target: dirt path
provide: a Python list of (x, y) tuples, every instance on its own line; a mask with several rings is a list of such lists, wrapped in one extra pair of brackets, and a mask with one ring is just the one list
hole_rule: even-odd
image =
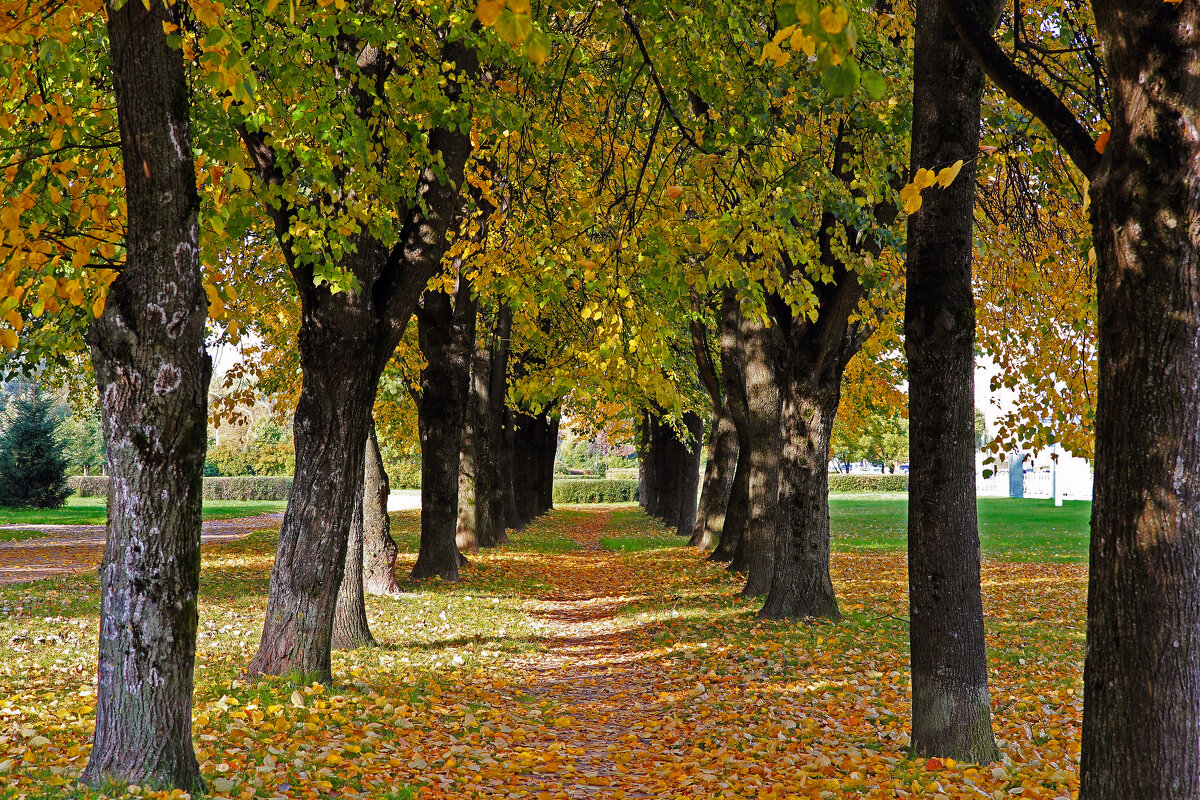
[[(34, 530), (44, 532), (43, 536), (16, 541), (0, 542), (0, 585), (48, 578), (54, 576), (96, 569), (100, 562), (106, 540), (106, 528), (102, 525), (24, 525), (20, 526), (5, 526), (5, 530)], [(231, 541), (242, 538), (255, 530), (280, 524), (282, 520), (282, 512), (245, 517), (203, 522), (202, 543)]]
[(645, 654), (630, 642), (626, 627), (617, 616), (624, 607), (640, 598), (628, 595), (639, 583), (623, 558), (602, 550), (599, 540), (609, 524), (608, 512), (590, 514), (569, 532), (581, 549), (557, 557), (562, 567), (552, 575), (553, 588), (528, 606), (545, 631), (546, 645), (540, 653), (515, 664), (527, 674), (526, 694), (546, 706), (549, 731), (533, 737), (512, 753), (518, 759), (536, 763), (522, 783), (534, 798), (579, 798), (602, 797), (646, 798), (656, 796), (637, 787), (647, 785), (639, 776), (674, 757), (647, 736), (645, 721), (661, 690), (661, 676), (644, 660)]

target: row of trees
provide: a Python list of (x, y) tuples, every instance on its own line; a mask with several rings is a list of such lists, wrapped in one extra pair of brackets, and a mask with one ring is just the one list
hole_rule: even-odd
[[(253, 330), (294, 398), (295, 480), (282, 527), (259, 650), (248, 671), (328, 678), (339, 607), (358, 615), (381, 474), (369, 443), (373, 415), (385, 426), (389, 388), (415, 391), (425, 499), (417, 574), (453, 574), (462, 548), (495, 540), (497, 529), (547, 508), (558, 413), (604, 421), (641, 409), (645, 499), (687, 533), (685, 471), (709, 417), (708, 462), (694, 537), (747, 574), (746, 595), (765, 595), (764, 617), (839, 616), (830, 574), (826, 465), (846, 371), (860, 353), (883, 356), (903, 338), (909, 385), (911, 494), (909, 522), (915, 752), (966, 759), (993, 758), (973, 491), (973, 213), (979, 183), (991, 242), (1027, 240), (1021, 186), (1077, 197), (1086, 178), (1100, 298), (1095, 507), (1086, 674), (1083, 797), (1194, 797), (1200, 788), (1200, 645), (1195, 632), (1200, 556), (1192, 514), (1199, 465), (1194, 207), (1197, 12), (1192, 6), (1118, 0), (1036, 9), (1038, 26), (1012, 14), (1001, 28), (1017, 57), (996, 44), (992, 9), (969, 2), (919, 0), (908, 6), (727, 1), (703, 10), (656, 1), (553, 9), (535, 22), (528, 3), (443, 4), (411, 14), (375, 7), (126, 3), (20, 12), (14, 37), (73, 57), (10, 63), (5, 208), (3, 342), (33, 364), (87, 344), (101, 401), (111, 477), (110, 544), (102, 570), (103, 626), (95, 746), (84, 777), (201, 787), (189, 729), (209, 366), (203, 345), (208, 314), (231, 341)], [(1019, 106), (988, 92), (978, 63)], [(416, 316), (416, 347), (397, 351)], [(1000, 138), (980, 147), (981, 121)], [(1142, 737), (1120, 737), (1136, 718)], [(1070, 46), (1041, 46), (1042, 33)]]

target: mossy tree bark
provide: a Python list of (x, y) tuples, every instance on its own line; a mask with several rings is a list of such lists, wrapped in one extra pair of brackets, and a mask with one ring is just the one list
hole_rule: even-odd
[(198, 253), (198, 199), (189, 130), (189, 99), (182, 52), (167, 45), (163, 22), (179, 23), (162, 4), (106, 3), (109, 40), (128, 207), (125, 266), (111, 286), (103, 313), (91, 324), (88, 337), (102, 410), (109, 476), (107, 541), (100, 571), (101, 599), (96, 716), (92, 750), (81, 781), (95, 787), (109, 781), (202, 793), (204, 787), (192, 742), (192, 709), (201, 526), (201, 478), (206, 446), (207, 392), (212, 367), (203, 345), (206, 308)]
[(920, 212), (909, 217), (906, 273), (905, 344), (909, 371), (910, 465), (908, 538), (913, 717), (911, 749), (915, 755), (984, 763), (998, 758), (991, 722), (980, 576), (980, 551), (976, 513), (974, 442), (974, 302), (971, 283), (975, 181), (974, 157), (978, 151), (983, 72), (963, 46), (936, 0), (917, 0), (914, 60), (914, 103), (911, 156), (913, 169), (965, 162), (961, 172), (949, 187), (927, 194)]

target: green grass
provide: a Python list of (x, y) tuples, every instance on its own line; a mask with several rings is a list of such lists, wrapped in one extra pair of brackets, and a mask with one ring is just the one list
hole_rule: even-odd
[[(0, 524), (30, 524), (47, 525), (106, 524), (106, 499), (99, 497), (69, 497), (64, 507), (57, 509), (14, 508), (0, 507)], [(209, 501), (204, 503), (203, 519), (227, 519), (283, 511), (287, 504), (282, 501)]]
[(601, 545), (606, 551), (637, 552), (684, 546), (688, 541), (676, 535), (667, 538), (662, 535), (656, 534), (636, 534), (613, 537), (604, 537), (600, 539)]
[(0, 530), (0, 542), (10, 542), (36, 538), (46, 535), (42, 531), (21, 529), (22, 530)]
[[(1087, 560), (1091, 503), (1086, 501), (1068, 501), (1056, 508), (1050, 499), (980, 498), (977, 503), (981, 544), (984, 556), (1001, 560), (1020, 562), (1042, 561), (1083, 563)], [(907, 548), (907, 496), (891, 494), (863, 494), (859, 495), (833, 495), (829, 498), (834, 549), (869, 549), (902, 550)]]

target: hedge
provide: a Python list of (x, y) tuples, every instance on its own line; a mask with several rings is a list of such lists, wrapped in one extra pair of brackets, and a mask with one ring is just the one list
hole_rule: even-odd
[(828, 477), (830, 493), (879, 492), (907, 492), (909, 485), (909, 476), (905, 474), (860, 474), (830, 473)]
[(597, 479), (585, 480), (579, 479), (554, 483), (553, 498), (554, 503), (572, 504), (583, 503), (614, 503), (631, 502), (636, 500), (637, 480)]
[[(293, 478), (286, 476), (237, 476), (233, 477), (203, 477), (203, 500), (266, 501), (284, 501), (288, 499)], [(78, 497), (106, 497), (108, 490), (108, 476), (75, 476), (68, 479), (69, 485)]]
[(608, 468), (607, 477), (612, 479), (629, 480), (637, 481), (639, 478), (639, 469), (636, 467), (629, 468), (625, 467), (622, 468)]

